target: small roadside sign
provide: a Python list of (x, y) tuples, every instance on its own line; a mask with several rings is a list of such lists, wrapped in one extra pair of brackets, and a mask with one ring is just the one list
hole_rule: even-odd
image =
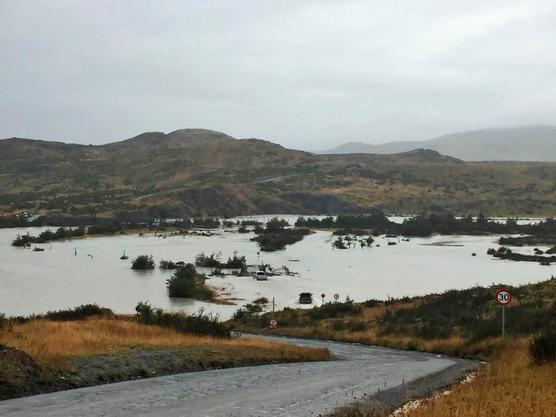
[(507, 290), (505, 289), (501, 289), (497, 291), (496, 296), (496, 302), (501, 305), (505, 305), (510, 303), (512, 298), (511, 293)]
[(271, 319), (269, 322), (269, 327), (274, 328), (276, 328), (278, 324), (278, 321), (275, 319)]
[(334, 300), (336, 300), (336, 301), (340, 298), (339, 294), (335, 293), (333, 296)]

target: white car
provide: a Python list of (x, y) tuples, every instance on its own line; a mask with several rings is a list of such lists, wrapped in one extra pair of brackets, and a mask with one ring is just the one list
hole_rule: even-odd
[(266, 273), (263, 271), (258, 271), (252, 274), (255, 279), (259, 281), (265, 281), (268, 279)]

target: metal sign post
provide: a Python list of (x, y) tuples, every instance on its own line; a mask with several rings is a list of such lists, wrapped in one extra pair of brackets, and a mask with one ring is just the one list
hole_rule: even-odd
[(496, 302), (502, 306), (502, 316), (501, 337), (504, 338), (505, 336), (505, 306), (511, 302), (512, 298), (511, 294), (508, 290), (504, 289), (501, 289), (497, 291), (496, 296)]

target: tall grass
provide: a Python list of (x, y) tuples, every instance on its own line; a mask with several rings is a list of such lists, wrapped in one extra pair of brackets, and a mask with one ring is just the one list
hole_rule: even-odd
[(407, 417), (554, 417), (556, 413), (556, 364), (552, 363), (539, 366), (532, 366), (531, 359), (528, 353), (528, 342), (523, 339), (518, 341), (514, 341), (505, 346), (488, 367), (481, 376), (464, 385), (456, 386), (451, 394), (427, 401), (409, 413)]
[(139, 346), (169, 348), (211, 347), (222, 350), (223, 358), (228, 351), (229, 360), (262, 359), (278, 362), (282, 360), (325, 360), (329, 358), (327, 349), (315, 349), (251, 338), (224, 339), (188, 334), (159, 326), (142, 324), (131, 320), (93, 318), (87, 320), (67, 321), (33, 320), (27, 323), (17, 324), (0, 330), (0, 344), (11, 346), (26, 352), (41, 364), (53, 367), (67, 367), (71, 357), (119, 353)]

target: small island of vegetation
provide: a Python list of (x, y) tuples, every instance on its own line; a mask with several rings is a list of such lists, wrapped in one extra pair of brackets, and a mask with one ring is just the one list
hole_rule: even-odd
[(312, 233), (310, 229), (306, 228), (285, 228), (289, 225), (284, 219), (274, 218), (268, 221), (265, 228), (257, 227), (255, 230), (256, 236), (251, 239), (259, 244), (261, 251), (273, 251), (285, 249), (286, 245), (291, 245), (301, 240), (306, 236)]
[(196, 267), (192, 264), (186, 264), (186, 265), (175, 270), (172, 276), (167, 281), (167, 285), (169, 296), (173, 298), (192, 298), (200, 300), (213, 300), (216, 295), (214, 291), (205, 285), (206, 276), (197, 272)]
[(135, 270), (151, 270), (155, 268), (155, 263), (153, 258), (152, 255), (139, 255), (134, 259), (132, 260), (132, 264), (131, 268)]

